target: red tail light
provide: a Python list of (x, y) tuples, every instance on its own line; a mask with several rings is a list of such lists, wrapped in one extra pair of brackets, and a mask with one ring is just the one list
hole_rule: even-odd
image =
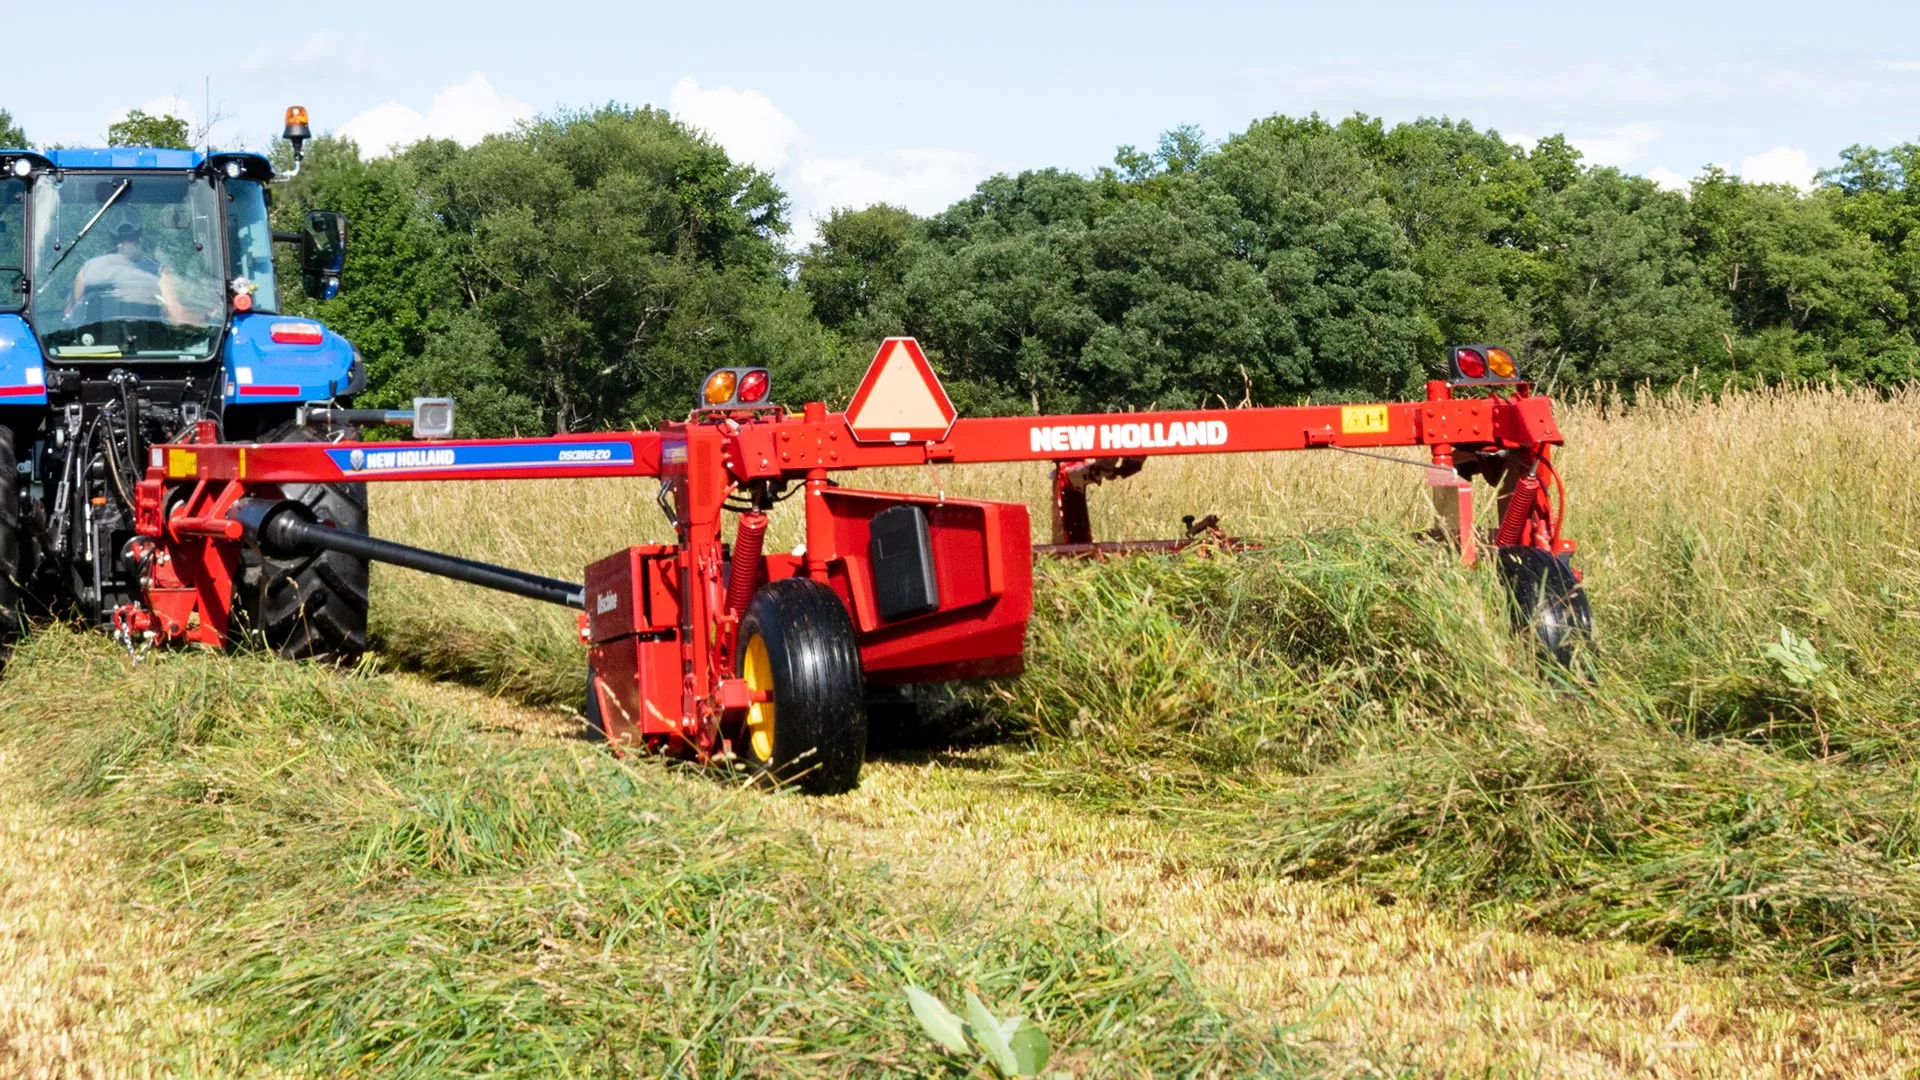
[(1471, 379), (1484, 379), (1488, 373), (1485, 359), (1480, 351), (1470, 348), (1459, 348), (1454, 355), (1455, 364), (1461, 376)]
[(274, 323), (269, 330), (272, 342), (283, 344), (310, 345), (321, 345), (324, 340), (324, 333), (320, 325), (308, 323)]
[(767, 371), (757, 369), (746, 372), (740, 379), (736, 399), (743, 404), (756, 404), (765, 399), (770, 388), (770, 378)]

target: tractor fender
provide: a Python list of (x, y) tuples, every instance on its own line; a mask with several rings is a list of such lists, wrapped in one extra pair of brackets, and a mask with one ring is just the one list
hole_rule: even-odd
[(354, 393), (364, 381), (364, 368), (354, 347), (344, 338), (313, 319), (251, 311), (233, 318), (225, 351), (226, 400), (230, 406), (327, 400)]
[(45, 381), (45, 361), (37, 339), (25, 320), (15, 314), (2, 314), (0, 318), (0, 407), (48, 404)]

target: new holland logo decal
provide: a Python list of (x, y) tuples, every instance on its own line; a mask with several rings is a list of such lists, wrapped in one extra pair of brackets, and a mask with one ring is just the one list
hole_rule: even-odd
[(480, 445), (334, 449), (326, 451), (336, 466), (346, 472), (367, 474), (558, 468), (588, 468), (632, 465), (634, 458), (630, 442), (609, 442), (529, 443), (495, 443)]

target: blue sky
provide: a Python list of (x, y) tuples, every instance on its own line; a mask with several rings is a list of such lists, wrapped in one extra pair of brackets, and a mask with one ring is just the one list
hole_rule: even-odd
[(110, 119), (137, 105), (202, 121), (209, 75), (217, 142), (260, 147), (277, 129), (284, 104), (307, 104), (317, 128), (354, 134), (368, 153), (430, 133), (471, 141), (536, 113), (609, 101), (667, 106), (782, 179), (802, 220), (831, 206), (890, 200), (923, 212), (944, 206), (990, 173), (1051, 164), (1084, 171), (1109, 161), (1117, 144), (1151, 145), (1162, 130), (1193, 122), (1218, 139), (1271, 112), (1464, 117), (1520, 140), (1562, 131), (1593, 159), (1679, 184), (1711, 161), (1758, 179), (1800, 182), (1850, 144), (1920, 140), (1920, 5), (1614, 3), (1580, 8), (1531, 2), (1452, 8), (1426, 3), (1205, 4), (974, 2), (961, 5), (525, 3), (404, 4), (348, 0), (305, 6), (210, 8), (146, 3), (8, 4), (8, 38), (37, 46), (10, 52), (0, 101), (38, 142), (98, 142)]

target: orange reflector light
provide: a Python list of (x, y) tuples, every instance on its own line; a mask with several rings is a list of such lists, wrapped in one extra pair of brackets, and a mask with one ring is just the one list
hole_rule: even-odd
[(723, 405), (734, 398), (738, 378), (734, 370), (720, 369), (709, 375), (704, 385), (702, 396), (705, 403), (709, 405)]
[(747, 372), (740, 378), (737, 395), (738, 401), (744, 404), (754, 404), (763, 401), (768, 395), (770, 380), (768, 371), (756, 369)]
[(270, 328), (270, 338), (277, 344), (319, 345), (324, 342), (323, 329), (318, 324), (286, 322), (273, 324)]
[(1495, 377), (1507, 379), (1517, 378), (1517, 370), (1513, 357), (1506, 349), (1496, 346), (1486, 349), (1486, 365)]
[(1487, 369), (1485, 359), (1478, 350), (1470, 348), (1458, 348), (1454, 354), (1455, 365), (1461, 376), (1470, 379), (1481, 379), (1486, 377)]
[(285, 114), (285, 124), (288, 128), (309, 126), (308, 110), (304, 107), (296, 105), (288, 108)]

